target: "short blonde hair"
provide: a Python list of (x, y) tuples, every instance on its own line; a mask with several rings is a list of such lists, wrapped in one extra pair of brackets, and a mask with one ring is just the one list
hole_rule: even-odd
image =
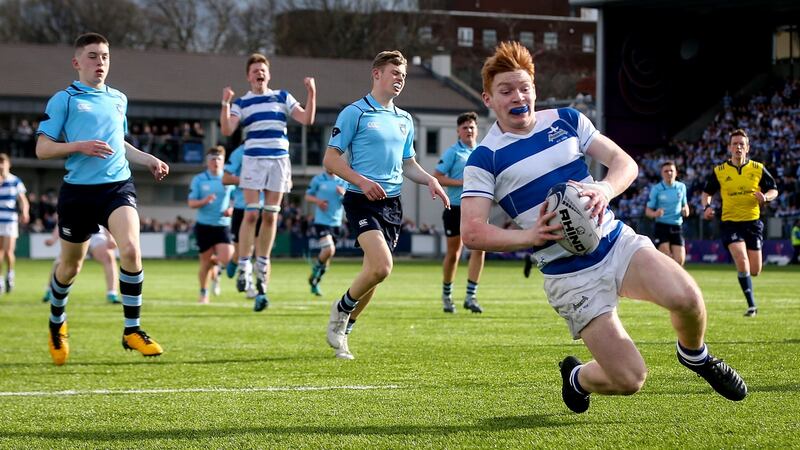
[(493, 81), (496, 75), (500, 73), (522, 70), (526, 71), (530, 76), (532, 80), (534, 79), (535, 69), (532, 56), (526, 47), (518, 42), (502, 42), (495, 48), (495, 53), (486, 60), (481, 71), (483, 82), (483, 88), (485, 93), (491, 93), (491, 89)]
[(394, 50), (390, 51), (383, 51), (378, 54), (373, 60), (372, 69), (379, 69), (388, 64), (393, 64), (399, 66), (403, 65), (407, 65), (407, 61), (403, 55), (399, 50)]

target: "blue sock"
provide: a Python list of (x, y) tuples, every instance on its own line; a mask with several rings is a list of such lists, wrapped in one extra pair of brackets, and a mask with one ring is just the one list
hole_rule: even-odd
[(466, 294), (468, 297), (472, 297), (476, 296), (478, 285), (479, 284), (473, 281), (469, 280), (467, 282)]
[(68, 296), (71, 288), (71, 284), (65, 285), (59, 282), (54, 274), (51, 280), (50, 297), (50, 309), (51, 313), (50, 318), (50, 326), (54, 331), (58, 331), (63, 323), (66, 319), (65, 309), (68, 302)]
[(451, 297), (452, 293), (452, 282), (449, 283), (443, 282), (442, 292), (444, 297)]
[(142, 299), (143, 271), (133, 272), (128, 272), (120, 267), (120, 293), (122, 298), (124, 318), (124, 334), (130, 334), (140, 330), (140, 315)]
[(351, 313), (356, 307), (359, 302), (351, 297), (348, 290), (342, 297), (338, 304), (338, 310), (342, 312)]
[(738, 281), (747, 301), (749, 307), (755, 307), (755, 301), (753, 293), (752, 283), (752, 279), (749, 272), (738, 272)]

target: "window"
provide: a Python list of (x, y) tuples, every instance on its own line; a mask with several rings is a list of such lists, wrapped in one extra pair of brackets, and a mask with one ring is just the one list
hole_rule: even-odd
[(426, 135), (426, 155), (437, 155), (438, 151), (439, 129), (428, 129)]
[(548, 50), (553, 50), (557, 49), (558, 45), (558, 36), (557, 32), (545, 32), (543, 40), (544, 44), (544, 48)]
[(458, 41), (458, 45), (462, 47), (473, 47), (473, 29), (469, 27), (459, 27), (457, 33)]
[(418, 38), (420, 42), (425, 43), (430, 43), (432, 40), (432, 28), (429, 26), (423, 26), (425, 27), (420, 27), (418, 30)]
[(533, 32), (527, 31), (522, 31), (519, 36), (520, 43), (530, 50), (533, 50), (534, 46), (534, 36)]
[(496, 30), (492, 29), (484, 29), (482, 33), (482, 37), (483, 47), (486, 48), (493, 49), (497, 44), (497, 35)]
[(582, 48), (584, 53), (595, 53), (595, 38), (594, 34), (583, 34), (582, 41)]

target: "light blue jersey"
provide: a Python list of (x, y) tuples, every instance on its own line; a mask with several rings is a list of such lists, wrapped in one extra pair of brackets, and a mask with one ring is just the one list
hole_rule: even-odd
[[(462, 180), (465, 166), (469, 156), (474, 149), (467, 146), (459, 140), (455, 144), (446, 150), (435, 168), (435, 170), (450, 178), (458, 180)], [(450, 204), (458, 207), (461, 203), (461, 195), (463, 191), (463, 186), (447, 186), (447, 194), (450, 200)]]
[(213, 174), (206, 170), (193, 178), (190, 187), (190, 192), (188, 198), (191, 200), (201, 200), (212, 194), (216, 195), (215, 200), (208, 204), (198, 208), (197, 219), (197, 223), (213, 226), (230, 226), (231, 222), (231, 217), (227, 216), (223, 216), (224, 211), (228, 209), (230, 205), (231, 192), (235, 189), (232, 185), (223, 185), (221, 176)]
[(26, 191), (25, 186), (21, 180), (13, 174), (9, 174), (0, 184), (0, 223), (18, 223), (18, 199), (19, 195), (25, 195)]
[[(224, 167), (224, 171), (235, 176), (240, 176), (242, 167), (242, 161), (244, 154), (244, 144), (242, 144), (233, 151), (230, 156), (228, 162)], [(235, 210), (236, 209), (245, 209), (246, 205), (243, 190), (236, 185), (232, 195)], [(259, 205), (263, 206), (264, 199), (264, 195), (263, 191), (259, 191)]]
[(327, 210), (323, 211), (319, 206), (315, 206), (314, 223), (333, 227), (337, 227), (341, 226), (343, 217), (343, 209), (342, 202), (344, 193), (339, 193), (339, 188), (345, 189), (348, 183), (335, 175), (330, 175), (325, 172), (312, 178), (306, 193), (322, 200), (327, 201), (328, 205)]
[(659, 182), (651, 187), (647, 207), (654, 210), (664, 208), (664, 215), (655, 219), (656, 223), (662, 223), (670, 225), (681, 225), (683, 221), (681, 210), (683, 206), (687, 205), (687, 192), (685, 184), (676, 180), (670, 187), (665, 182)]
[[(328, 145), (343, 153), (348, 152), (351, 168), (368, 179), (381, 185), (388, 197), (400, 196), (403, 179), (402, 172), (403, 160), (414, 157), (415, 153), (413, 145), (414, 135), (413, 121), (409, 113), (395, 106), (387, 109), (381, 105), (369, 94), (363, 98), (345, 107), (339, 114)], [(349, 184), (347, 190), (362, 193), (357, 186)]]
[(63, 181), (71, 184), (84, 185), (92, 185), (123, 181), (132, 177), (125, 151), (124, 138), (127, 132), (127, 98), (122, 92), (106, 86), (100, 89), (96, 89), (75, 81), (69, 87), (55, 94), (48, 102), (45, 113), (45, 117), (41, 122), (36, 134), (42, 134), (55, 142), (72, 142), (94, 140), (104, 141), (113, 149), (113, 153), (105, 158), (88, 156), (81, 153), (74, 153), (67, 157), (65, 167), (67, 171)]

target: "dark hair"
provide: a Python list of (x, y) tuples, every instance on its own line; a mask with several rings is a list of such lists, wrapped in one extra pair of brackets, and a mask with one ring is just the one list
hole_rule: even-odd
[(664, 167), (669, 165), (677, 167), (677, 166), (673, 160), (667, 160), (662, 163), (660, 167), (663, 169)]
[(735, 136), (741, 136), (745, 138), (748, 142), (749, 144), (749, 137), (744, 129), (739, 128), (731, 132), (729, 138), (729, 142)]
[(265, 63), (268, 69), (270, 66), (268, 59), (263, 54), (257, 53), (252, 53), (248, 58), (246, 66), (246, 73), (249, 73), (249, 69), (252, 64), (261, 63)]
[(470, 112), (466, 112), (459, 115), (457, 119), (457, 126), (459, 126), (464, 123), (468, 121), (473, 121), (477, 123), (477, 119), (478, 117), (476, 113), (471, 111)]
[(82, 34), (75, 39), (74, 45), (75, 49), (82, 49), (87, 46), (93, 44), (109, 44), (108, 40), (103, 36), (97, 33), (91, 32)]

